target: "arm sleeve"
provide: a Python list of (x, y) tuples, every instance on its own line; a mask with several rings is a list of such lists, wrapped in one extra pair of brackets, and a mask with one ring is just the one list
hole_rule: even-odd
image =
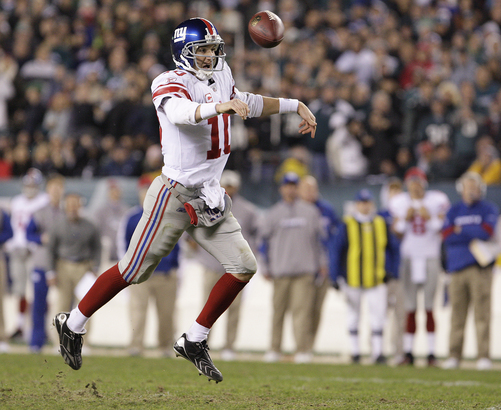
[(32, 217), (26, 229), (26, 236), (28, 241), (38, 243), (36, 244), (41, 244), (41, 233), (38, 226), (37, 225), (34, 217)]
[(246, 103), (249, 107), (250, 112), (249, 115), (250, 118), (254, 117), (258, 117), (262, 115), (264, 105), (262, 96), (258, 94), (254, 94), (246, 92), (241, 92), (235, 87), (233, 87), (233, 92), (230, 99), (239, 99)]
[(167, 97), (166, 101), (158, 109), (159, 111), (163, 111), (167, 117), (170, 122), (175, 125), (197, 125), (195, 118), (196, 110), (200, 104), (189, 100), (184, 98)]

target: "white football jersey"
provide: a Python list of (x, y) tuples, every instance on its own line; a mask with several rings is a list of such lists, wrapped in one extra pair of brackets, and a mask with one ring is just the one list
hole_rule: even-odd
[(10, 208), (11, 225), (13, 230), (13, 236), (10, 240), (6, 242), (6, 249), (9, 251), (19, 248), (25, 248), (29, 245), (26, 236), (26, 229), (34, 212), (40, 209), (49, 203), (49, 198), (47, 193), (40, 193), (31, 199), (22, 194), (13, 197), (11, 201)]
[[(443, 218), (450, 207), (450, 203), (448, 197), (443, 192), (435, 190), (430, 190), (425, 192), (424, 198), (420, 200), (415, 200), (411, 199), (409, 193), (405, 192), (397, 195), (390, 200), (389, 205), (390, 212), (395, 219), (395, 223), (394, 227), (397, 232), (404, 235), (401, 246), (401, 252), (403, 257), (424, 257), (435, 258), (440, 256), (441, 248), (441, 231), (444, 220)], [(423, 205), (428, 211), (430, 215), (430, 219), (426, 221), (421, 217), (416, 215), (411, 222), (405, 220), (409, 207), (420, 209)]]
[[(179, 182), (187, 187), (200, 187), (207, 181), (215, 180), (219, 181), (231, 150), (230, 114), (223, 114), (195, 123), (195, 111), (200, 103), (217, 103), (226, 102), (233, 98), (237, 98), (247, 103), (251, 112), (251, 116), (259, 116), (262, 112), (262, 96), (241, 92), (236, 89), (234, 80), (229, 66), (225, 63), (222, 71), (215, 71), (212, 80), (202, 82), (189, 72), (178, 69), (162, 73), (154, 79), (151, 88), (153, 96), (153, 100), (159, 120), (162, 151), (164, 158), (163, 174)], [(179, 121), (164, 111), (168, 97), (178, 104), (184, 104), (190, 112), (178, 114)], [(195, 104), (185, 104), (188, 100)]]

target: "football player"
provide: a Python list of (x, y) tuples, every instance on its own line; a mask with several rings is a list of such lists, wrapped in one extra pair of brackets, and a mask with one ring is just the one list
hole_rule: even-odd
[(394, 231), (402, 237), (400, 275), (402, 279), (405, 295), (405, 305), (407, 316), (403, 344), (405, 356), (401, 364), (414, 365), (413, 349), (416, 326), (417, 292), (422, 290), (424, 294), (424, 301), (426, 313), (426, 326), (429, 352), (427, 360), (429, 366), (436, 366), (436, 360), (434, 352), (435, 338), (435, 324), (432, 310), (438, 277), (441, 270), (441, 231), (446, 213), (450, 206), (449, 198), (443, 193), (437, 190), (427, 190), (427, 176), (420, 168), (412, 167), (405, 173), (404, 181), (408, 190), (393, 197), (389, 203), (389, 210), (394, 219)]
[(299, 133), (315, 135), (316, 119), (305, 104), (297, 100), (266, 97), (239, 91), (236, 87), (230, 68), (225, 61), (224, 42), (213, 23), (203, 18), (194, 18), (185, 21), (176, 28), (171, 40), (172, 54), (177, 69), (163, 73), (154, 79), (151, 87), (154, 103), (159, 120), (162, 151), (164, 158), (162, 174), (153, 181), (146, 195), (143, 213), (124, 257), (118, 263), (102, 274), (77, 307), (71, 313), (60, 313), (53, 319), (59, 334), (61, 353), (66, 362), (75, 370), (82, 366), (81, 350), (85, 324), (91, 315), (127, 286), (147, 280), (161, 259), (171, 251), (183, 232), (187, 231), (197, 243), (214, 256), (224, 267), (226, 272), (214, 286), (203, 309), (188, 331), (182, 335), (174, 345), (175, 352), (193, 363), (200, 373), (217, 382), (224, 380), (222, 374), (214, 365), (208, 353), (207, 336), (214, 323), (229, 306), (256, 271), (256, 260), (247, 242), (242, 236), (240, 225), (230, 211), (232, 202), (220, 186), (219, 181), (231, 150), (231, 136), (230, 119), (234, 113), (243, 119), (281, 113), (297, 113), (302, 119), (299, 125)]

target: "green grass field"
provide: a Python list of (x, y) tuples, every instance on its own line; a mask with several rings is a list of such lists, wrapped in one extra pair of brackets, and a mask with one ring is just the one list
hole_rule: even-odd
[(195, 367), (183, 359), (112, 357), (85, 357), (82, 369), (74, 371), (64, 364), (60, 357), (39, 355), (14, 354), (0, 356), (0, 409), (65, 409), (83, 410), (113, 409), (349, 409), (501, 409), (501, 371), (480, 372), (473, 370), (444, 371), (440, 369), (318, 364), (298, 365), (285, 363), (271, 364), (256, 362), (216, 362), (225, 379), (222, 383), (216, 384), (197, 374)]

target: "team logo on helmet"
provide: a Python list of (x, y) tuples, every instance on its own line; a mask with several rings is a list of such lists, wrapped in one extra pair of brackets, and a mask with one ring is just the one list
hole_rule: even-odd
[[(201, 18), (193, 18), (183, 22), (175, 29), (171, 40), (172, 54), (173, 59), (177, 67), (183, 69), (192, 73), (201, 80), (207, 80), (211, 78), (214, 71), (222, 71), (226, 54), (224, 52), (224, 42), (213, 24), (208, 20)], [(196, 54), (200, 46), (216, 46), (213, 55), (201, 54)], [(203, 59), (211, 58), (210, 67), (200, 67), (196, 58)]]

